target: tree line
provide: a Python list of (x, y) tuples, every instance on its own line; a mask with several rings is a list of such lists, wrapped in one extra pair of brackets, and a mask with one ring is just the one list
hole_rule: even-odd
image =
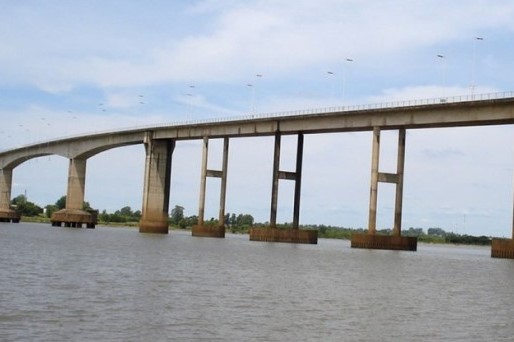
[[(441, 228), (435, 227), (428, 228), (426, 234), (423, 228), (417, 228), (411, 227), (402, 231), (402, 236), (408, 236), (417, 237), (419, 242), (461, 244), (484, 245), (490, 245), (491, 241), (490, 237), (484, 236), (461, 235), (453, 232), (447, 232)], [(53, 204), (48, 205), (43, 208), (32, 202), (28, 201), (25, 195), (20, 195), (12, 199), (11, 204), (22, 216), (31, 217), (45, 216), (49, 219), (54, 212), (65, 208), (66, 200), (66, 196), (62, 196)], [(318, 234), (320, 238), (351, 239), (351, 235), (355, 233), (366, 233), (368, 230), (361, 228), (349, 228), (327, 225), (302, 225), (300, 229), (311, 229), (318, 230)], [(246, 214), (226, 213), (224, 219), (226, 227), (233, 233), (247, 233), (250, 228), (256, 226), (266, 226), (270, 223), (256, 223), (252, 215)], [(141, 218), (141, 211), (137, 210), (133, 211), (129, 206), (117, 210), (113, 213), (109, 213), (105, 210), (98, 214), (98, 219), (100, 223), (123, 223), (127, 224), (132, 223), (137, 223)], [(194, 215), (190, 216), (185, 216), (184, 212), (185, 208), (181, 206), (177, 205), (171, 210), (169, 217), (169, 222), (172, 227), (183, 229), (187, 229), (198, 224), (198, 216)], [(219, 219), (211, 218), (203, 223), (210, 225), (219, 225)], [(392, 233), (392, 229), (385, 229), (381, 230), (377, 230), (377, 234), (388, 235)], [(83, 202), (83, 210), (90, 211), (95, 211), (88, 202)], [(290, 223), (278, 224), (278, 228), (292, 228)]]

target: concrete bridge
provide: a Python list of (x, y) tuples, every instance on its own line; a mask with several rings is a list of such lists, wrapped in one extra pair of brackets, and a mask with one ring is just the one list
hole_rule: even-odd
[[(199, 204), (199, 221), (192, 231), (193, 236), (224, 237), (225, 231), (224, 217), (229, 141), (234, 138), (256, 136), (275, 136), (272, 190), (269, 227), (250, 229), (250, 240), (302, 243), (317, 243), (317, 231), (299, 229), (303, 149), (304, 134), (337, 132), (372, 131), (373, 138), (368, 233), (352, 236), (352, 248), (363, 248), (417, 250), (417, 238), (402, 237), (401, 233), (406, 130), (424, 128), (452, 127), (514, 124), (514, 93), (499, 93), (461, 97), (315, 110), (252, 116), (226, 120), (222, 119), (199, 122), (148, 127), (92, 134), (34, 144), (6, 151), (0, 152), (0, 221), (19, 222), (19, 215), (10, 207), (12, 175), (17, 166), (30, 159), (48, 155), (58, 155), (69, 159), (69, 165), (66, 208), (52, 215), (51, 224), (95, 228), (96, 216), (82, 210), (86, 177), (86, 165), (89, 158), (101, 152), (117, 147), (144, 143), (146, 154), (142, 215), (139, 232), (148, 233), (168, 233), (168, 222), (171, 168), (172, 156), (176, 141), (199, 139), (203, 140), (203, 150)], [(396, 188), (394, 223), (392, 236), (376, 235), (377, 195), (379, 182), (394, 183)], [(293, 229), (276, 229), (278, 190), (278, 183), (283, 179), (295, 181), (293, 221)], [(379, 167), (380, 133), (385, 130), (395, 130), (399, 131), (397, 166), (396, 173), (382, 173)], [(219, 212), (219, 226), (215, 227), (204, 224), (204, 215), (206, 184), (207, 177), (221, 177), (221, 186)], [(296, 168), (294, 172), (281, 171), (280, 164), (281, 138), (285, 135), (297, 135)], [(220, 138), (224, 139), (222, 170), (211, 170), (207, 168), (209, 139)], [(492, 249), (492, 257), (514, 258), (514, 239), (494, 239)]]

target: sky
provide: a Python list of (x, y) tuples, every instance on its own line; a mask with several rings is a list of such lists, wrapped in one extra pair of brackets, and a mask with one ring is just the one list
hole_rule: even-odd
[[(0, 150), (73, 135), (151, 125), (284, 111), (512, 91), (514, 76), (514, 2), (506, 0), (477, 1), (399, 0), (362, 1), (350, 0), (245, 1), (225, 0), (172, 1), (78, 0), (72, 1), (0, 0)], [(403, 229), (437, 227), (463, 234), (511, 237), (513, 210), (513, 126), (407, 130), (403, 217)], [(305, 136), (300, 223), (366, 228), (368, 217), (372, 134), (368, 132)], [(231, 139), (226, 211), (253, 215), (257, 222), (269, 221), (273, 140), (263, 137)], [(145, 151), (141, 145), (110, 150), (88, 159), (85, 198), (93, 207), (111, 212), (129, 205), (134, 210), (141, 210)], [(14, 170), (12, 197), (25, 193), (29, 200), (45, 207), (66, 193), (68, 161), (58, 155), (29, 160)], [(179, 141), (173, 155), (170, 208), (183, 205), (186, 215), (197, 215), (200, 180), (201, 145), (199, 141)], [(377, 228), (390, 228), (394, 220), (394, 185), (380, 183)], [(396, 163), (396, 132), (383, 132), (380, 172), (394, 172)], [(292, 222), (293, 182), (280, 181), (278, 222)], [(206, 217), (217, 216), (220, 183), (218, 179), (208, 179)], [(294, 170), (296, 137), (283, 137), (281, 170)], [(221, 140), (210, 141), (209, 169), (221, 168)]]

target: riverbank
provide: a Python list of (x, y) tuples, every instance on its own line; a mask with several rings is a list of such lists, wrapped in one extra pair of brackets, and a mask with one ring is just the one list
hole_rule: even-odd
[[(441, 230), (440, 235), (430, 235), (425, 233), (418, 229), (416, 231), (417, 235), (413, 235), (413, 229), (403, 231), (403, 236), (416, 236), (419, 243), (434, 244), (466, 245), (487, 246), (491, 246), (492, 237), (480, 236), (480, 237), (456, 234), (452, 232), (447, 233)], [(364, 233), (367, 231), (363, 229), (337, 228), (333, 227), (328, 228), (323, 226), (314, 228), (310, 226), (301, 229), (314, 229), (318, 230), (318, 238), (350, 240), (353, 233)], [(112, 227), (127, 227), (135, 229), (139, 227), (139, 222), (134, 221), (130, 222), (98, 222), (97, 226)], [(27, 217), (23, 216), (21, 222), (34, 223), (50, 224), (50, 219), (42, 216), (32, 217)], [(238, 234), (248, 234), (248, 227), (227, 227), (227, 233)], [(190, 228), (183, 228), (170, 226), (170, 230), (181, 230), (190, 231)], [(386, 235), (390, 234), (388, 230), (378, 232), (378, 234)]]

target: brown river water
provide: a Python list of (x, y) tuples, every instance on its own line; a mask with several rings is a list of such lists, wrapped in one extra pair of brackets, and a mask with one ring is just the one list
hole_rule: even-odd
[(174, 231), (167, 235), (139, 234), (137, 229), (99, 227), (95, 230), (51, 227), (43, 224), (0, 224), (0, 341), (514, 341), (514, 260), (491, 259), (489, 247), (430, 245), (419, 244), (417, 252), (407, 252), (351, 249), (348, 241), (319, 239), (319, 245), (303, 245), (251, 242), (246, 235), (229, 235), (224, 239), (198, 238), (185, 231)]

